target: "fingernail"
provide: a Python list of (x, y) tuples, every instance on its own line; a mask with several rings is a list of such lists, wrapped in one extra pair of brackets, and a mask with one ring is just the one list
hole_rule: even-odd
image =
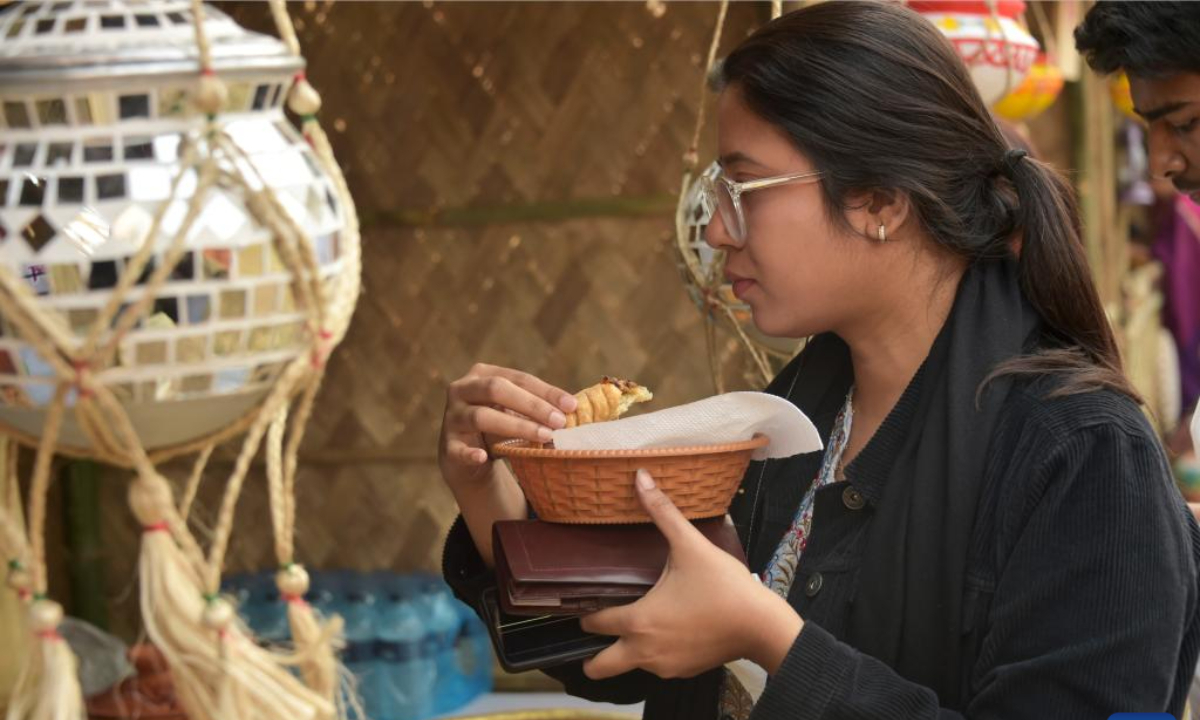
[(566, 422), (565, 415), (557, 410), (551, 413), (549, 420), (549, 425), (553, 428), (561, 428), (565, 426)]
[(566, 395), (559, 401), (559, 407), (565, 412), (572, 412), (576, 410), (577, 406), (577, 399), (571, 395)]
[(549, 442), (553, 437), (553, 433), (551, 429), (546, 427), (539, 427), (537, 434), (539, 439), (543, 442)]
[(638, 487), (643, 490), (653, 490), (655, 487), (655, 483), (652, 477), (646, 469), (639, 469), (636, 474), (635, 481)]

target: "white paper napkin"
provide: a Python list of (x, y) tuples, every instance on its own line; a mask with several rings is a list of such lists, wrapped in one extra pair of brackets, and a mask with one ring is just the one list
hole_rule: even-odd
[(758, 432), (770, 437), (770, 444), (753, 452), (753, 460), (788, 457), (822, 449), (822, 442), (814, 425), (793, 403), (780, 397), (760, 392), (733, 392), (658, 411), (607, 422), (594, 423), (553, 432), (553, 443), (558, 450), (617, 450), (673, 447), (728, 443), (751, 439)]

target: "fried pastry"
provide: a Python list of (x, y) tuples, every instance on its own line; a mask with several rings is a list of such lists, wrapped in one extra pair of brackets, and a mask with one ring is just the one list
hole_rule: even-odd
[(605, 376), (600, 382), (575, 394), (578, 404), (576, 411), (566, 415), (566, 427), (570, 428), (589, 423), (615, 420), (628, 410), (633, 404), (649, 401), (653, 396), (649, 389), (631, 381), (612, 378)]

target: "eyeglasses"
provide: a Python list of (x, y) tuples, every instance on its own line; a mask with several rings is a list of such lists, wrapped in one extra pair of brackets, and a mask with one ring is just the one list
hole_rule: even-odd
[(711, 219), (716, 209), (727, 232), (738, 248), (745, 244), (747, 229), (741, 198), (744, 193), (785, 184), (814, 182), (820, 179), (824, 173), (817, 171), (801, 172), (742, 182), (731, 181), (722, 172), (713, 177), (707, 174), (700, 177), (702, 196), (706, 211)]

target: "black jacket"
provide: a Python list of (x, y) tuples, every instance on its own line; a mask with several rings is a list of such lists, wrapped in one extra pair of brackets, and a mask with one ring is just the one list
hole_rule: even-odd
[[(859, 566), (865, 537), (880, 498), (887, 462), (851, 463), (846, 480), (823, 487), (816, 494), (812, 532), (788, 600), (806, 624), (755, 708), (754, 720), (941, 718), (1095, 720), (1119, 712), (1169, 712), (1180, 718), (1200, 646), (1200, 618), (1197, 613), (1200, 532), (1172, 480), (1160, 443), (1136, 404), (1115, 393), (1100, 391), (1049, 400), (1045, 380), (1019, 382), (1006, 400), (999, 429), (988, 453), (984, 484), (969, 550), (962, 634), (964, 663), (958, 670), (966, 703), (957, 709), (941, 708), (937, 692), (902, 678), (888, 666), (843, 642), (859, 582)], [(753, 462), (730, 509), (755, 572), (768, 563), (822, 459), (815, 453), (770, 463), (770, 472)], [(719, 669), (691, 679), (664, 681), (641, 671), (599, 682), (585, 678), (578, 663), (550, 670), (574, 696), (619, 703), (644, 701), (647, 720), (696, 720), (716, 717)], [(447, 540), (443, 574), (460, 598), (477, 608), (479, 593), (491, 581), (460, 519)], [(885, 422), (871, 442), (886, 445), (907, 430), (902, 422)], [(814, 421), (827, 442), (836, 407)]]

